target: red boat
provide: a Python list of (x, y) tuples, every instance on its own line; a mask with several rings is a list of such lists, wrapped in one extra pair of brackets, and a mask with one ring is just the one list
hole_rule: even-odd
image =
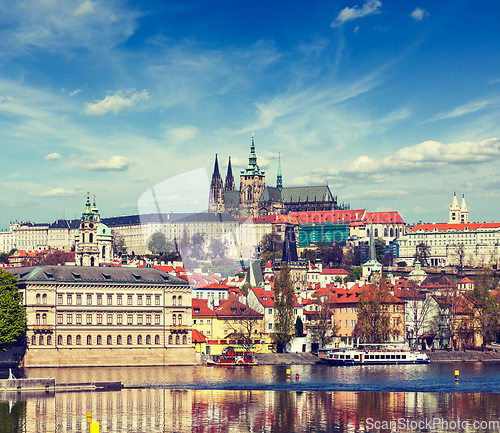
[(253, 347), (235, 347), (229, 346), (224, 348), (221, 355), (215, 355), (207, 361), (207, 366), (250, 366), (257, 365), (257, 362), (255, 360), (255, 352), (250, 349), (256, 349)]

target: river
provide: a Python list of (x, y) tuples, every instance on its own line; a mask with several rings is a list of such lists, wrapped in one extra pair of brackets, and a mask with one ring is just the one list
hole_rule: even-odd
[[(51, 369), (26, 369), (17, 373), (29, 377), (53, 377), (59, 382), (121, 381), (126, 388), (120, 391), (100, 392), (70, 392), (21, 394), (0, 392), (0, 432), (88, 432), (86, 413), (91, 411), (94, 420), (101, 422), (101, 432), (284, 432), (383, 431), (499, 431), (500, 409), (500, 363), (458, 362), (411, 366), (364, 366), (334, 367), (322, 365), (282, 366), (260, 366), (240, 368), (193, 367), (81, 368)], [(459, 382), (455, 382), (454, 371), (460, 370)], [(290, 367), (291, 375), (285, 373)]]

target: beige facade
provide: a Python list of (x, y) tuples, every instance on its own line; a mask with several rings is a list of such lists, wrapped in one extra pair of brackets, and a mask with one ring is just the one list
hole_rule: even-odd
[(25, 367), (116, 365), (128, 366), (139, 365), (191, 364), (196, 362), (191, 344), (191, 289), (187, 282), (152, 268), (109, 268), (65, 266), (40, 266), (19, 268), (10, 270), (17, 276), (27, 309), (28, 324), (27, 329), (28, 349), (23, 361)]

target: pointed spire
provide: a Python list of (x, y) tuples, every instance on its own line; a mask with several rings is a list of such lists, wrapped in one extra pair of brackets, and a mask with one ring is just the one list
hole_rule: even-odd
[(216, 153), (215, 160), (213, 176), (216, 176), (214, 177), (220, 176), (219, 172), (218, 161), (217, 155)]
[(264, 175), (264, 171), (260, 170), (258, 165), (257, 164), (257, 156), (255, 152), (254, 135), (252, 132), (252, 139), (250, 151), (249, 160), (247, 168), (242, 170), (241, 173), (243, 175), (258, 175), (262, 176)]
[(463, 196), (461, 204), (461, 209), (462, 213), (463, 211), (467, 211), (467, 208), (464, 196), (464, 193)]
[(455, 191), (454, 195), (450, 209), (453, 209), (454, 210), (459, 208), (458, 203), (456, 196), (456, 192)]
[(226, 178), (225, 181), (225, 186), (224, 190), (227, 191), (234, 191), (235, 189), (235, 185), (234, 178), (232, 173), (231, 160), (229, 156), (229, 159)]
[(280, 153), (279, 152), (278, 168), (277, 177), (277, 181), (276, 185), (277, 189), (281, 192), (283, 188), (282, 176), (281, 169), (280, 157)]

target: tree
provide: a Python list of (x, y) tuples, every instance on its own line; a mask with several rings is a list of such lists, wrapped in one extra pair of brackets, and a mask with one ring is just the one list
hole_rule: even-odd
[(295, 324), (295, 335), (298, 337), (302, 337), (304, 336), (303, 329), (303, 323), (299, 315), (297, 318)]
[(203, 260), (205, 253), (205, 239), (204, 235), (199, 233), (194, 234), (191, 239), (191, 254), (195, 259), (199, 260)]
[(295, 320), (294, 313), (295, 298), (288, 263), (281, 264), (280, 273), (276, 276), (274, 284), (274, 300), (275, 304), (274, 313), (274, 324), (275, 328), (274, 337), (277, 347), (278, 353), (282, 353), (287, 345), (293, 338), (293, 332)]
[(277, 260), (279, 252), (281, 258), (282, 253), (283, 243), (280, 236), (276, 233), (268, 233), (263, 236), (261, 240), (261, 250), (260, 248), (261, 255), (261, 259), (265, 253), (269, 253), (269, 260), (272, 260), (274, 250), (274, 256)]
[(331, 245), (333, 246), (322, 245), (318, 248), (317, 253), (319, 256), (324, 267), (338, 267), (342, 265), (344, 254), (343, 256), (343, 251), (342, 247), (337, 244)]
[(164, 234), (160, 232), (155, 232), (150, 238), (148, 242), (148, 249), (154, 254), (164, 253), (168, 251), (169, 251), (169, 243), (168, 243)]
[(313, 303), (313, 317), (309, 328), (311, 331), (311, 336), (313, 341), (319, 343), (320, 347), (324, 347), (332, 343), (339, 330), (339, 326), (334, 318), (335, 304), (335, 295), (330, 291), (316, 292), (312, 295)]
[(383, 261), (384, 253), (386, 246), (385, 240), (382, 238), (376, 238), (375, 241), (375, 247), (376, 257), (377, 261), (381, 263)]
[(41, 261), (40, 265), (50, 265), (54, 266), (61, 265), (63, 266), (66, 263), (75, 261), (75, 252), (66, 252), (56, 251), (49, 254)]
[(457, 275), (463, 275), (463, 269), (465, 262), (465, 250), (463, 244), (460, 244), (457, 249), (456, 251), (457, 263)]
[(351, 269), (348, 276), (346, 277), (345, 281), (348, 281), (353, 282), (359, 280), (363, 273), (363, 271), (362, 267), (358, 266), (360, 267), (355, 267), (351, 268)]
[(386, 253), (383, 258), (382, 263), (385, 266), (393, 266), (394, 260), (397, 257), (390, 251)]
[(372, 287), (365, 287), (362, 291), (358, 301), (357, 310), (357, 321), (355, 329), (355, 334), (362, 339), (366, 343), (382, 343), (388, 340), (389, 336), (398, 335), (399, 331), (397, 327), (393, 327), (391, 323), (391, 317), (386, 304), (390, 303), (392, 296), (385, 287)]
[(21, 293), (18, 288), (17, 278), (9, 272), (0, 270), (0, 350), (5, 351), (21, 339), (26, 329), (26, 309), (23, 303), (23, 298)]
[(422, 261), (423, 259), (423, 264), (424, 266), (428, 266), (428, 258), (430, 257), (431, 253), (430, 247), (425, 243), (421, 243), (416, 246), (416, 252), (414, 256), (415, 258), (419, 257)]
[(213, 238), (210, 242), (209, 248), (211, 255), (212, 258), (216, 258), (218, 256), (219, 258), (223, 258), (226, 256), (227, 250), (227, 243), (219, 238)]
[(410, 347), (415, 350), (417, 347), (418, 338), (425, 332), (430, 332), (430, 327), (435, 326), (435, 320), (431, 317), (432, 311), (432, 299), (430, 295), (426, 296), (417, 291), (415, 288), (405, 290), (400, 298), (401, 299), (406, 301), (405, 309), (406, 315), (406, 329), (407, 327), (406, 339)]
[(112, 248), (115, 256), (121, 256), (123, 249), (125, 245), (125, 240), (124, 236), (118, 233), (114, 230), (112, 230), (113, 238)]
[(0, 256), (0, 263), (4, 263), (8, 264), (9, 262), (9, 257), (17, 251), (17, 249), (13, 248), (15, 249), (11, 249), (8, 253), (1, 253)]
[(231, 314), (234, 317), (238, 317), (236, 324), (233, 320), (228, 320), (228, 324), (234, 331), (243, 335), (245, 343), (248, 346), (252, 345), (252, 341), (255, 336), (255, 332), (258, 325), (258, 320), (263, 318), (261, 314), (252, 309), (247, 305), (242, 304), (236, 295), (230, 295), (225, 306), (231, 309)]
[(306, 249), (301, 252), (301, 258), (304, 259), (305, 259), (310, 262), (315, 262), (316, 260), (317, 255), (316, 250), (310, 249)]

